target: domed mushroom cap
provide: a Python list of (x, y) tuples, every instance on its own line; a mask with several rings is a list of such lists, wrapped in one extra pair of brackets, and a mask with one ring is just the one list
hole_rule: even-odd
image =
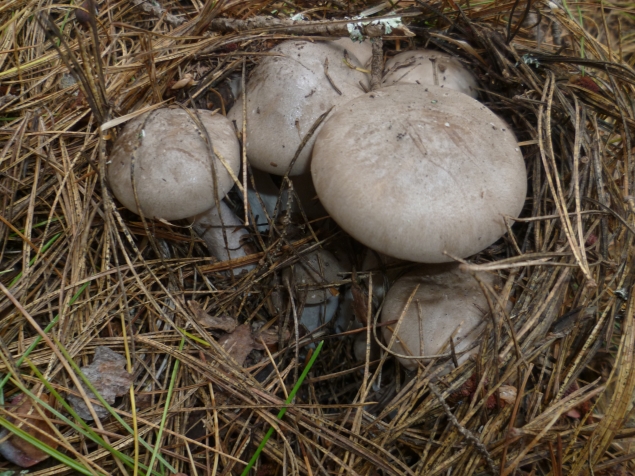
[[(114, 194), (124, 206), (138, 214), (131, 181), (131, 165), (133, 153), (135, 157), (134, 171), (137, 194), (145, 216), (170, 220), (181, 219), (196, 215), (215, 206), (214, 183), (211, 166), (212, 158), (202, 133), (185, 110), (164, 108), (144, 114), (128, 123), (114, 145), (108, 169), (108, 178)], [(214, 148), (226, 161), (235, 173), (240, 169), (240, 149), (232, 125), (224, 116), (199, 109), (201, 120), (208, 132)], [(219, 199), (223, 197), (233, 186), (233, 180), (221, 161), (215, 157)]]
[(304, 260), (298, 262), (283, 270), (283, 276), (291, 278), (293, 275), (295, 287), (301, 292), (306, 290), (307, 294), (305, 304), (310, 305), (321, 303), (334, 296), (326, 285), (342, 280), (337, 274), (345, 271), (344, 267), (342, 266), (334, 255), (328, 251), (320, 249), (316, 251), (304, 256)]
[[(247, 138), (246, 145), (248, 158), (255, 168), (277, 175), (284, 175), (302, 141), (317, 119), (334, 105), (341, 104), (364, 93), (359, 81), (368, 86), (368, 80), (365, 74), (347, 66), (344, 62), (344, 53), (347, 43), (342, 41), (314, 43), (292, 40), (281, 43), (270, 51), (283, 56), (266, 56), (252, 73), (247, 86)], [(304, 146), (290, 174), (296, 175), (308, 172), (311, 152), (316, 134)], [(242, 130), (242, 98), (239, 98), (228, 114), (229, 119), (235, 121), (238, 130)], [(360, 61), (349, 51), (349, 62), (354, 66), (361, 66)], [(328, 58), (328, 74), (334, 85), (328, 79), (325, 73), (325, 62)], [(350, 39), (349, 46), (355, 46)]]
[[(398, 84), (417, 84), (425, 87), (434, 86), (456, 90), (474, 98), (478, 97), (476, 78), (458, 59), (447, 54), (432, 50), (412, 50), (398, 54), (387, 61), (384, 69), (386, 73), (382, 82), (383, 87)], [(435, 67), (436, 69), (436, 83), (435, 80)]]
[(315, 143), (311, 167), (315, 187), (322, 203), (331, 216), (345, 231), (370, 248), (396, 258), (425, 263), (447, 262), (451, 260), (444, 252), (460, 257), (466, 257), (483, 250), (506, 232), (503, 215), (517, 216), (523, 207), (527, 185), (524, 161), (514, 136), (505, 123), (483, 105), (460, 92), (432, 87), (425, 89), (415, 85), (397, 85), (366, 94), (338, 108), (324, 125)]
[[(333, 41), (333, 44), (338, 45), (345, 49), (351, 57), (351, 63), (355, 66), (365, 69), (368, 64), (372, 56), (372, 47), (370, 41), (366, 40), (362, 42), (353, 41), (349, 38), (341, 38)], [(359, 60), (359, 64), (355, 64), (355, 59)]]
[[(381, 321), (386, 322), (399, 319), (411, 294), (417, 285), (420, 285), (402, 320), (395, 343), (389, 350), (401, 355), (431, 356), (450, 353), (449, 339), (455, 332), (453, 341), (457, 354), (467, 350), (478, 336), (477, 328), (483, 321), (483, 314), (489, 310), (487, 301), (478, 283), (471, 274), (460, 271), (457, 265), (453, 264), (424, 266), (398, 280), (387, 293), (382, 310)], [(397, 323), (382, 327), (384, 340), (389, 343)], [(405, 368), (413, 369), (417, 367), (417, 360), (400, 358), (400, 362)], [(482, 273), (478, 278), (491, 285), (496, 279), (488, 274)], [(478, 347), (458, 357), (459, 364), (477, 351)], [(420, 333), (419, 314), (421, 318), (423, 349), (420, 348)]]

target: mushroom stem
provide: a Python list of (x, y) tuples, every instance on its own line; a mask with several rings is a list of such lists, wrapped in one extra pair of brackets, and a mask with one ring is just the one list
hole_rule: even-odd
[(372, 38), (372, 51), (371, 68), (370, 89), (371, 91), (379, 89), (381, 86), (384, 65), (383, 58), (383, 42), (381, 38)]
[[(244, 229), (243, 224), (227, 205), (221, 200), (218, 208), (214, 207), (191, 218), (194, 231), (206, 242), (208, 248), (212, 255), (221, 260), (234, 259), (243, 257), (250, 253), (249, 246), (245, 243), (249, 233)], [(233, 268), (232, 271), (235, 275), (240, 274), (244, 270), (250, 271), (256, 265), (250, 264)], [(224, 235), (227, 241), (226, 247)]]
[(267, 216), (275, 223), (278, 217), (274, 216), (277, 201), (280, 196), (279, 215), (287, 209), (287, 191), (283, 189), (282, 194), (278, 187), (273, 181), (268, 173), (253, 169), (253, 174), (255, 190), (251, 187), (251, 183), (249, 183), (248, 196), (248, 200), (258, 228), (262, 232), (269, 229), (269, 224)]

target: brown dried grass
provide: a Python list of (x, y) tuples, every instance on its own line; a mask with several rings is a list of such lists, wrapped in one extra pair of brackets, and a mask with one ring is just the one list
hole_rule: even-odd
[[(635, 130), (633, 30), (617, 38), (609, 32), (632, 25), (616, 8), (603, 17), (593, 3), (567, 4), (576, 19), (579, 6), (586, 30), (565, 11), (536, 1), (528, 11), (545, 26), (541, 39), (519, 23), (526, 3), (398, 2), (393, 10), (417, 13), (407, 19), (417, 38), (399, 41), (399, 47), (428, 44), (460, 56), (478, 74), (484, 87), (482, 100), (511, 123), (521, 142), (532, 184), (525, 212), (504, 241), (471, 259), (472, 267), (497, 270), (505, 284), (494, 297), (515, 303), (508, 316), (496, 306), (478, 358), (437, 379), (427, 362), (409, 379), (390, 357), (374, 367), (353, 362), (349, 339), (330, 338), (298, 397), (281, 423), (273, 419), (304, 362), (297, 362), (294, 338), (271, 355), (277, 371), (271, 370), (269, 357), (247, 368), (239, 367), (195, 320), (185, 301), (194, 299), (215, 312), (269, 325), (287, 323), (290, 312), (276, 313), (270, 298), (280, 291), (270, 279), (294, 257), (339, 236), (334, 227), (315, 225), (317, 236), (292, 226), (257, 239), (261, 252), (249, 258), (259, 266), (248, 275), (231, 280), (222, 271), (231, 265), (208, 258), (200, 241), (187, 228), (143, 221), (115, 205), (102, 174), (117, 127), (100, 133), (100, 124), (161, 103), (171, 82), (191, 72), (200, 83), (190, 96), (199, 108), (216, 96), (213, 90), (231, 73), (258, 61), (258, 55), (288, 35), (267, 31), (214, 34), (206, 30), (213, 17), (247, 18), (276, 10), (291, 12), (307, 11), (311, 20), (337, 20), (365, 9), (365, 2), (333, 2), (316, 9), (316, 2), (164, 2), (165, 10), (186, 21), (175, 27), (122, 1), (102, 4), (97, 27), (98, 61), (93, 34), (77, 28), (70, 5), (34, 0), (6, 0), (0, 7), (0, 242), (0, 279), (6, 289), (0, 300), (1, 371), (7, 374), (37, 336), (34, 323), (42, 328), (59, 316), (50, 333), (80, 365), (88, 363), (96, 346), (105, 345), (128, 357), (134, 371), (135, 414), (130, 396), (116, 403), (118, 413), (154, 446), (175, 362), (180, 361), (159, 452), (176, 470), (189, 474), (239, 474), (271, 423), (277, 431), (267, 445), (256, 474), (470, 475), (475, 474), (632, 474), (631, 400), (635, 389), (633, 268), (634, 194), (633, 134)], [(45, 340), (28, 357), (59, 390), (74, 388), (60, 357)], [(68, 449), (69, 445), (108, 474), (123, 472), (123, 466), (107, 452), (60, 425)], [(103, 430), (120, 451), (148, 464), (151, 454), (114, 419), (103, 422)], [(520, 397), (503, 408), (486, 404), (501, 384), (516, 386)], [(61, 32), (57, 50), (33, 15), (48, 12)], [(84, 82), (63, 88), (59, 82), (74, 60)], [(31, 474), (61, 474), (68, 469), (49, 460)], [(457, 403), (456, 393), (470, 378), (480, 386)], [(37, 381), (26, 362), (18, 365), (24, 381), (37, 388)], [(581, 422), (564, 416), (569, 410), (583, 408)], [(351, 262), (360, 262), (360, 248), (349, 246)], [(3, 395), (7, 400), (17, 389), (8, 382)], [(190, 98), (182, 94), (173, 99), (190, 106)], [(385, 45), (394, 49), (397, 41), (386, 37)], [(598, 86), (579, 80), (582, 72)]]

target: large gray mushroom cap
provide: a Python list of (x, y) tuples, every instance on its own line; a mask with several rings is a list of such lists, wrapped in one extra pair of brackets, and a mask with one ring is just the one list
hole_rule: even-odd
[[(272, 49), (270, 53), (282, 56), (266, 56), (253, 71), (247, 85), (247, 154), (251, 164), (256, 168), (277, 175), (284, 175), (302, 141), (319, 117), (333, 106), (344, 103), (353, 98), (364, 94), (360, 81), (367, 87), (368, 83), (367, 75), (346, 65), (344, 50), (348, 51), (349, 61), (353, 66), (360, 67), (362, 63), (346, 48), (357, 49), (364, 47), (349, 40), (342, 41), (313, 43), (297, 40), (291, 40), (282, 43)], [(316, 133), (304, 146), (290, 174), (295, 175), (309, 172), (309, 162)], [(235, 121), (238, 130), (242, 130), (243, 101), (241, 96), (227, 115), (229, 119)], [(328, 79), (325, 73), (325, 62), (328, 58), (328, 74), (333, 84)]]
[[(201, 213), (215, 206), (214, 185), (211, 154), (203, 134), (186, 110), (180, 109), (163, 108), (142, 115), (128, 123), (114, 145), (108, 169), (108, 178), (114, 194), (124, 206), (134, 212), (138, 213), (132, 187), (131, 176), (132, 157), (135, 157), (134, 169), (136, 190), (143, 213), (148, 217), (170, 220), (187, 218)], [(232, 125), (224, 116), (200, 109), (199, 115), (211, 139), (213, 147), (226, 161), (235, 174), (240, 166), (240, 149)], [(233, 179), (217, 157), (215, 163), (219, 198), (223, 198), (233, 185)]]
[(382, 86), (391, 86), (397, 84), (416, 84), (424, 87), (435, 86), (456, 90), (474, 98), (478, 97), (476, 77), (457, 59), (447, 54), (432, 50), (412, 50), (398, 54), (387, 61), (384, 69), (386, 73), (382, 82)]
[(517, 217), (524, 205), (527, 183), (524, 161), (514, 136), (505, 123), (482, 104), (463, 94), (453, 90), (405, 84), (374, 91), (340, 106), (323, 126), (314, 146), (311, 169), (315, 187), (322, 203), (333, 219), (347, 232), (368, 247), (396, 258), (425, 263), (447, 262), (452, 260), (444, 251), (453, 256), (466, 257), (481, 251), (502, 236), (506, 230), (503, 215)]
[[(424, 266), (398, 280), (387, 293), (382, 310), (381, 321), (386, 322), (399, 319), (411, 294), (419, 286), (402, 320), (394, 343), (390, 350), (400, 355), (431, 356), (450, 353), (449, 339), (452, 335), (455, 351), (460, 355), (457, 361), (462, 362), (479, 349), (472, 346), (479, 334), (479, 325), (483, 323), (484, 312), (489, 311), (488, 303), (476, 279), (470, 274), (462, 271), (454, 264)], [(382, 328), (385, 341), (389, 344), (397, 323)], [(414, 369), (417, 365), (416, 360), (400, 358), (400, 362), (407, 368)], [(478, 278), (491, 285), (496, 281), (494, 276), (483, 273)], [(424, 349), (419, 346), (422, 340)]]

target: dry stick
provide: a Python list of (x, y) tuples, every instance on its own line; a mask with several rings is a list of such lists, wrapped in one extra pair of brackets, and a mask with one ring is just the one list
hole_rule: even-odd
[(260, 342), (264, 348), (265, 352), (266, 352), (270, 362), (273, 367), (277, 377), (279, 384), (280, 388), (283, 392), (286, 400), (289, 397), (288, 393), (282, 377), (279, 371), (278, 366), (275, 361), (264, 340), (261, 337), (255, 340), (257, 341), (260, 340)]
[[(358, 395), (353, 402), (354, 404), (358, 398), (362, 406), (358, 407), (354, 417), (352, 430), (354, 434), (358, 434), (361, 430), (361, 426), (363, 414), (363, 405), (367, 400), (370, 387), (369, 383), (370, 371), (370, 358), (371, 340), (372, 336), (371, 332), (372, 312), (372, 290), (373, 292), (372, 272), (369, 276), (368, 288), (369, 290), (367, 300), (367, 313), (365, 317), (366, 321), (366, 345), (364, 371), (362, 382)], [(354, 468), (355, 455), (347, 451), (342, 461), (347, 462), (350, 454), (350, 460), (349, 465)], [(349, 411), (346, 418), (347, 421), (350, 414)]]
[(431, 391), (439, 401), (452, 425), (456, 428), (458, 432), (466, 438), (466, 440), (474, 445), (477, 451), (485, 461), (488, 467), (489, 473), (492, 475), (496, 475), (500, 474), (484, 444), (476, 437), (475, 437), (471, 431), (461, 425), (453, 414), (450, 408), (444, 399), (441, 393), (431, 381), (427, 384)]
[[(544, 441), (543, 438), (563, 414), (577, 405), (597, 395), (605, 390), (604, 386), (593, 388), (600, 381), (599, 377), (597, 380), (574, 392), (569, 396), (549, 407), (540, 415), (534, 420), (522, 427), (521, 431), (536, 435), (519, 453), (509, 466), (501, 473), (501, 476), (508, 476), (512, 475), (530, 451)], [(580, 474), (581, 468), (574, 468), (567, 474)], [(585, 447), (589, 448), (589, 443), (587, 442)], [(575, 464), (578, 464), (578, 459)]]
[(242, 163), (243, 175), (244, 219), (245, 226), (249, 225), (247, 185), (247, 154), (246, 150), (247, 136), (246, 119), (247, 115), (246, 68), (246, 63), (245, 58), (243, 58), (242, 67), (241, 83), (242, 91), (242, 115), (243, 119), (242, 124), (242, 135), (241, 139), (242, 147)]
[(326, 57), (324, 63), (323, 68), (324, 66), (324, 73), (326, 77), (330, 84), (338, 95), (342, 95), (342, 93), (340, 89), (336, 86), (334, 82), (330, 76), (328, 72), (328, 67), (329, 63), (328, 61), (328, 57)]
[[(349, 37), (348, 25), (352, 24), (365, 37), (374, 38), (386, 35), (386, 25), (380, 22), (366, 25), (362, 23), (348, 20), (338, 21), (327, 21), (311, 22), (287, 20), (260, 16), (256, 16), (247, 20), (224, 18), (215, 18), (210, 25), (210, 30), (220, 32), (240, 32), (245, 31), (260, 30), (291, 35), (313, 35), (339, 37)], [(416, 35), (403, 24), (391, 28), (390, 36), (412, 37)]]
[[(505, 437), (507, 440), (510, 433), (514, 427), (516, 419), (525, 388), (526, 388), (527, 383), (534, 365), (531, 362), (527, 367), (522, 383), (518, 389), (516, 398)], [(509, 444), (509, 440), (505, 444), (503, 450), (500, 462), (500, 470), (501, 472), (505, 469), (506, 465), (506, 460)]]
[(371, 75), (370, 82), (370, 89), (371, 91), (379, 89), (381, 85), (383, 73), (383, 40), (380, 38), (374, 38), (371, 40), (372, 44)]
[[(287, 289), (289, 296), (290, 305), (294, 321), (295, 337), (295, 353), (296, 363), (299, 363), (299, 322), (297, 310), (295, 304), (293, 297), (293, 293), (290, 284), (289, 279), (285, 277), (284, 282), (285, 286)], [(294, 386), (297, 382), (298, 378), (298, 364), (294, 368)]]
[[(515, 333), (514, 327), (509, 314), (504, 303), (505, 302), (494, 290), (490, 285), (486, 283), (475, 274), (472, 275), (477, 281), (483, 292), (486, 297), (490, 296), (494, 296), (496, 303), (508, 326), (508, 331), (515, 348), (518, 360), (527, 363), (524, 357)], [(489, 304), (493, 314), (495, 308), (488, 297), (488, 304)], [(496, 352), (499, 352), (498, 346)]]

